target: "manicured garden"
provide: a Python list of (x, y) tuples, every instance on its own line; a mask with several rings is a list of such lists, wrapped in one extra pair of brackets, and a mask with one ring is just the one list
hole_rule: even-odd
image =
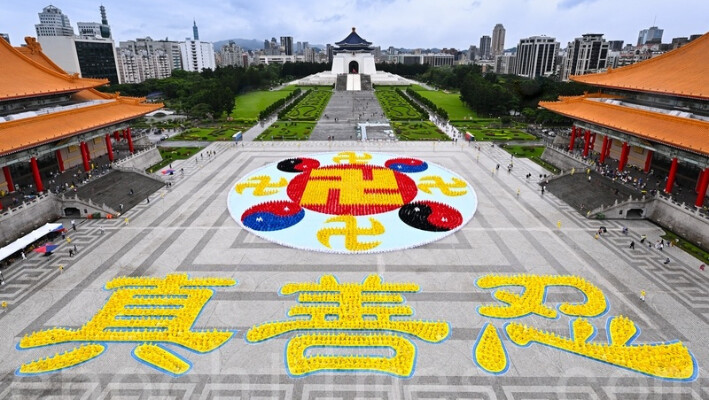
[(430, 121), (422, 121), (420, 122), (391, 122), (391, 125), (398, 140), (405, 141), (450, 141), (451, 139), (441, 131)]
[(414, 107), (406, 98), (402, 97), (400, 90), (380, 87), (374, 92), (387, 118), (392, 121), (400, 121), (423, 120), (428, 119), (427, 115)]
[(250, 129), (253, 124), (245, 121), (226, 121), (214, 124), (208, 124), (203, 126), (190, 128), (178, 135), (172, 137), (167, 140), (174, 141), (228, 141), (232, 140), (232, 136), (239, 131), (245, 132), (246, 130)]
[(146, 169), (146, 172), (151, 173), (155, 172), (161, 169), (176, 160), (185, 159), (189, 158), (203, 149), (203, 147), (175, 147), (161, 148), (159, 147), (158, 149), (163, 159), (162, 161)]
[(448, 92), (427, 90), (419, 85), (412, 85), (411, 88), (412, 89), (442, 108), (448, 113), (448, 117), (450, 121), (459, 121), (476, 118), (476, 113), (460, 100), (460, 94), (456, 92)]
[(276, 121), (256, 138), (255, 141), (284, 140), (307, 140), (312, 132), (316, 124), (315, 122), (278, 121)]
[(278, 115), (281, 120), (294, 121), (317, 121), (320, 117), (323, 111), (327, 105), (332, 94), (332, 92), (328, 87), (327, 90), (310, 90), (307, 95), (298, 101), (292, 108), (282, 115)]
[(536, 137), (523, 131), (523, 124), (508, 123), (506, 127), (499, 119), (476, 119), (478, 120), (452, 122), (451, 124), (459, 130), (463, 135), (468, 131), (474, 136), (476, 141), (500, 141), (523, 140), (536, 140)]

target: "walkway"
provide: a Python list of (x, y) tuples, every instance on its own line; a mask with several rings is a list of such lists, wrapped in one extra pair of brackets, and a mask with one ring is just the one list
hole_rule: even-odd
[(314, 141), (341, 140), (357, 140), (357, 123), (364, 122), (386, 122), (383, 111), (373, 91), (335, 91), (316, 126), (310, 136), (309, 140)]

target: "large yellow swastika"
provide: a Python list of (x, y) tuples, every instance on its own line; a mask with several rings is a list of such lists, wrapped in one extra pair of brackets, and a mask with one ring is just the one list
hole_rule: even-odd
[(346, 161), (347, 164), (366, 164), (372, 159), (372, 155), (368, 153), (364, 153), (360, 156), (357, 155), (357, 153), (350, 151), (346, 152), (342, 152), (338, 153), (334, 158), (333, 156), (333, 161), (338, 164), (342, 164)]
[(258, 196), (265, 196), (275, 194), (279, 192), (278, 188), (287, 186), (288, 182), (285, 178), (281, 177), (279, 181), (275, 183), (271, 183), (271, 177), (264, 175), (256, 176), (249, 178), (248, 182), (238, 183), (235, 187), (235, 191), (241, 195), (246, 188), (253, 188), (253, 195)]
[(339, 189), (339, 205), (389, 205), (400, 206), (404, 204), (394, 172), (388, 169), (371, 169), (373, 179), (365, 181), (362, 169), (317, 169), (312, 171), (301, 200), (301, 205), (306, 206), (311, 205), (315, 206), (327, 204), (330, 191)]

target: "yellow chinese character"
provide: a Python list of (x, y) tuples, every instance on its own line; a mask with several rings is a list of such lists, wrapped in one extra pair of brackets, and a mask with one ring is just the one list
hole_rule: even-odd
[(596, 317), (604, 313), (608, 307), (607, 300), (599, 288), (582, 278), (575, 276), (562, 276), (532, 275), (522, 274), (520, 275), (486, 275), (478, 279), (476, 283), (481, 288), (488, 289), (506, 286), (518, 286), (523, 288), (522, 293), (518, 295), (506, 290), (499, 290), (492, 294), (494, 298), (506, 304), (502, 305), (481, 306), (477, 311), (483, 316), (498, 318), (516, 318), (534, 314), (549, 318), (557, 318), (556, 310), (545, 305), (546, 292), (549, 287), (560, 286), (572, 287), (584, 294), (586, 299), (584, 303), (577, 304), (563, 303), (558, 307), (559, 311), (570, 316)]
[(105, 350), (105, 342), (126, 342), (139, 343), (132, 353), (136, 358), (159, 370), (176, 376), (186, 373), (190, 368), (189, 361), (157, 344), (175, 344), (197, 353), (204, 353), (214, 350), (228, 341), (235, 332), (230, 330), (190, 330), (199, 314), (214, 292), (208, 287), (233, 286), (237, 282), (232, 279), (210, 278), (190, 278), (185, 274), (173, 274), (164, 278), (124, 277), (115, 278), (106, 284), (106, 290), (115, 290), (101, 310), (87, 323), (78, 329), (54, 328), (33, 333), (20, 339), (19, 348), (26, 349), (69, 342), (89, 343), (60, 354), (23, 364), (18, 370), (18, 374), (29, 375), (57, 371), (95, 358)]
[[(289, 317), (310, 317), (263, 323), (253, 327), (246, 333), (247, 342), (261, 342), (289, 332), (302, 331), (308, 332), (289, 340), (286, 349), (286, 367), (291, 375), (300, 376), (321, 371), (373, 371), (389, 373), (401, 377), (412, 376), (416, 355), (416, 349), (412, 342), (400, 334), (407, 334), (432, 343), (441, 342), (449, 336), (450, 328), (447, 322), (439, 321), (405, 320), (399, 317), (414, 315), (412, 308), (404, 305), (404, 297), (399, 293), (419, 291), (419, 286), (412, 283), (383, 283), (378, 275), (370, 275), (361, 283), (339, 283), (333, 275), (325, 275), (316, 283), (289, 283), (282, 287), (281, 294), (286, 295), (298, 294), (299, 305), (292, 307), (288, 313)], [(359, 356), (324, 354), (320, 352), (306, 356), (306, 352), (324, 348), (387, 348), (393, 350), (393, 356)], [(325, 333), (312, 333), (313, 329)]]
[(680, 341), (648, 344), (632, 344), (639, 332), (634, 323), (628, 318), (621, 316), (609, 318), (608, 329), (609, 343), (590, 342), (595, 333), (594, 325), (582, 318), (574, 319), (571, 326), (571, 338), (564, 337), (514, 322), (506, 325), (506, 332), (511, 341), (520, 346), (526, 346), (535, 342), (613, 365), (621, 367), (655, 377), (673, 380), (693, 380), (698, 374), (696, 361), (685, 345)]

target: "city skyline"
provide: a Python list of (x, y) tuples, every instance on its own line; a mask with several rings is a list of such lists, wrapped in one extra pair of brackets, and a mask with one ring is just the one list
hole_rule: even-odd
[(505, 48), (515, 47), (521, 38), (539, 35), (555, 37), (564, 48), (568, 42), (586, 33), (602, 33), (607, 40), (621, 40), (634, 45), (639, 31), (654, 25), (664, 29), (663, 42), (668, 43), (672, 38), (704, 33), (708, 30), (703, 16), (709, 12), (709, 4), (698, 0), (685, 0), (673, 3), (673, 7), (666, 7), (666, 1), (647, 0), (641, 10), (628, 3), (606, 0), (542, 0), (538, 1), (512, 0), (480, 0), (470, 1), (442, 0), (436, 3), (434, 16), (429, 2), (412, 0), (351, 0), (335, 5), (325, 1), (312, 1), (305, 4), (288, 5), (272, 0), (258, 2), (205, 0), (199, 2), (157, 0), (147, 3), (135, 0), (78, 0), (66, 1), (28, 0), (5, 9), (0, 17), (0, 32), (8, 33), (14, 46), (23, 43), (24, 36), (35, 36), (34, 24), (39, 23), (38, 13), (45, 7), (51, 4), (61, 9), (69, 18), (73, 27), (79, 22), (100, 22), (99, 6), (103, 4), (106, 8), (114, 39), (120, 41), (149, 36), (155, 39), (183, 40), (192, 36), (193, 20), (199, 25), (201, 40), (214, 41), (236, 38), (263, 40), (270, 37), (293, 36), (294, 40), (320, 44), (332, 43), (342, 39), (354, 25), (365, 38), (382, 47), (431, 48), (455, 48), (462, 50), (477, 44), (482, 35), (491, 35), (495, 24), (502, 23), (506, 30)]

